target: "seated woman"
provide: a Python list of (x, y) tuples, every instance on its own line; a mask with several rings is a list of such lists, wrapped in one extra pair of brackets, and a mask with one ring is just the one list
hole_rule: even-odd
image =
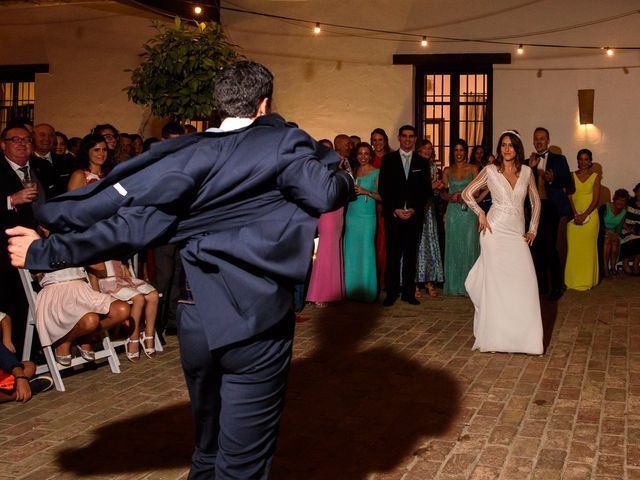
[(618, 260), (620, 243), (620, 238), (626, 214), (626, 206), (629, 199), (629, 195), (627, 191), (623, 189), (619, 189), (614, 192), (613, 200), (603, 205), (599, 208), (599, 212), (603, 241), (602, 256), (603, 254), (603, 276), (606, 277), (616, 274), (616, 265)]
[[(131, 302), (130, 316), (133, 321), (133, 330), (125, 345), (127, 359), (135, 363), (140, 357), (140, 342), (143, 342), (143, 351), (148, 358), (153, 358), (155, 354), (155, 322), (157, 313), (159, 297), (158, 293), (154, 287), (140, 279), (133, 277), (125, 264), (115, 260), (105, 262), (88, 267), (91, 281), (94, 288), (119, 300)], [(144, 331), (141, 331), (142, 314), (144, 310)]]
[(627, 211), (621, 236), (620, 257), (623, 263), (623, 269), (626, 274), (633, 275), (640, 275), (640, 182), (633, 189), (634, 195), (628, 203), (626, 210)]
[(89, 134), (82, 139), (76, 162), (80, 168), (72, 173), (69, 179), (67, 190), (71, 191), (86, 185), (99, 181), (106, 174), (103, 170), (103, 166), (107, 160), (108, 154), (108, 149), (107, 144), (102, 135), (94, 134)]
[(126, 302), (115, 300), (110, 296), (93, 290), (87, 282), (87, 275), (84, 269), (76, 267), (40, 274), (38, 279), (42, 289), (38, 294), (36, 302), (36, 325), (41, 344), (45, 346), (53, 345), (56, 361), (63, 366), (71, 366), (72, 358), (71, 351), (73, 343), (77, 342), (78, 353), (87, 361), (95, 361), (95, 354), (91, 348), (91, 340), (95, 335), (113, 328), (128, 317), (130, 309)]
[(0, 328), (2, 335), (2, 344), (12, 353), (16, 354), (16, 349), (12, 341), (12, 324), (10, 316), (4, 313), (5, 312), (0, 312)]

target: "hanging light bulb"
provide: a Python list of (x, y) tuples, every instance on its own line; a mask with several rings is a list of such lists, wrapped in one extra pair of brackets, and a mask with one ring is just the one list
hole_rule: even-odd
[(523, 45), (521, 44), (520, 44), (517, 49), (517, 54), (522, 55), (524, 51)]
[(195, 6), (194, 8), (194, 12), (196, 15), (200, 15), (202, 12), (202, 8), (199, 6)]
[(423, 47), (427, 47), (428, 45), (427, 37), (426, 36), (422, 36), (421, 45)]
[(607, 55), (610, 56), (614, 55), (614, 49), (609, 47), (605, 47)]
[(313, 30), (314, 34), (319, 34), (321, 31), (320, 24), (321, 23), (317, 22)]

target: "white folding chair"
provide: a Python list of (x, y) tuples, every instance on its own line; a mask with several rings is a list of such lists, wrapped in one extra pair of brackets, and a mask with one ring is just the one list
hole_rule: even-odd
[[(29, 360), (31, 352), (33, 337), (36, 330), (35, 313), (36, 299), (37, 295), (33, 288), (31, 274), (27, 270), (19, 269), (19, 273), (28, 302), (29, 306), (25, 335), (23, 354), (23, 360)], [(65, 387), (61, 376), (60, 371), (70, 368), (74, 368), (88, 362), (79, 356), (73, 358), (70, 366), (63, 366), (56, 362), (54, 352), (51, 345), (42, 345), (43, 350), (47, 364), (37, 366), (36, 370), (36, 374), (48, 372), (51, 374), (55, 386), (58, 391), (65, 391)], [(112, 343), (108, 335), (105, 334), (102, 341), (103, 349), (95, 352), (95, 356), (96, 362), (102, 359), (107, 359), (113, 373), (120, 373), (120, 363)]]

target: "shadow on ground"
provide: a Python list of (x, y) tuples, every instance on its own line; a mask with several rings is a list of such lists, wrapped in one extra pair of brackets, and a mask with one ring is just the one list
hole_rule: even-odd
[(365, 339), (371, 341), (378, 332), (372, 332), (381, 313), (379, 305), (363, 305), (358, 311), (358, 318), (335, 318), (331, 313), (332, 307), (313, 321), (317, 330), (318, 348), (307, 358), (295, 361), (292, 365), (289, 388), (271, 480), (365, 479), (370, 473), (394, 469), (413, 452), (419, 439), (443, 433), (452, 422), (459, 407), (460, 390), (454, 378), (442, 371), (426, 367), (399, 354), (396, 349), (375, 346), (364, 349), (360, 344)]
[(550, 301), (544, 300), (541, 296), (541, 312), (543, 327), (543, 348), (546, 353), (550, 344), (558, 313), (558, 301)]
[[(371, 346), (364, 348), (362, 342), (370, 342), (385, 332), (374, 330), (381, 313), (380, 305), (360, 305), (357, 318), (337, 316), (332, 306), (313, 320), (316, 350), (293, 362), (278, 446), (271, 476), (271, 480), (365, 479), (370, 473), (393, 470), (416, 449), (420, 439), (442, 433), (450, 426), (459, 408), (460, 389), (453, 377), (442, 371), (426, 367), (398, 353), (399, 349)], [(96, 438), (87, 446), (66, 449), (59, 454), (58, 460), (62, 469), (80, 475), (104, 475), (148, 471), (159, 471), (188, 466), (194, 445), (191, 412), (187, 402), (145, 414), (110, 423), (91, 432)]]
[(164, 470), (174, 468), (185, 468), (189, 466), (194, 443), (190, 404), (186, 402), (146, 414), (110, 423), (91, 432), (97, 438), (85, 447), (66, 449), (59, 453), (58, 461), (63, 471), (72, 472), (80, 476), (129, 473), (133, 472), (153, 470)]

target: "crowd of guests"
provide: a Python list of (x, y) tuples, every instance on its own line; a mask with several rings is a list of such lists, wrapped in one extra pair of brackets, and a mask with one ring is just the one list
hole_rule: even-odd
[[(385, 305), (392, 305), (398, 297), (411, 304), (417, 304), (421, 295), (437, 296), (441, 288), (444, 295), (469, 295), (464, 283), (480, 252), (478, 218), (462, 198), (462, 192), (495, 157), (485, 147), (478, 145), (471, 149), (462, 138), (452, 143), (449, 166), (439, 167), (431, 141), (418, 139), (414, 127), (405, 124), (398, 132), (399, 149), (392, 153), (386, 132), (379, 127), (372, 131), (369, 143), (361, 142), (359, 137), (340, 134), (332, 142), (327, 139), (320, 141), (326, 148), (334, 148), (341, 160), (329, 168), (351, 170), (357, 182), (356, 194), (345, 208), (321, 216), (318, 229), (318, 241), (305, 300), (323, 308), (327, 303), (347, 299), (366, 302), (374, 302), (382, 290), (386, 290)], [(533, 133), (533, 152), (524, 160), (532, 169), (542, 208), (538, 237), (531, 247), (540, 294), (557, 301), (566, 289), (586, 290), (595, 286), (604, 278), (614, 276), (623, 271), (629, 275), (640, 275), (640, 183), (631, 195), (624, 189), (617, 189), (609, 201), (606, 188), (601, 185), (601, 172), (593, 162), (592, 151), (581, 149), (576, 156), (576, 169), (572, 172), (566, 157), (549, 149), (550, 135), (547, 129), (539, 127)], [(486, 213), (493, 203), (489, 189), (484, 187), (473, 198)], [(528, 203), (526, 222), (530, 221), (531, 209)]]
[[(62, 366), (71, 366), (73, 355), (79, 355), (87, 361), (95, 360), (94, 344), (107, 332), (124, 332), (126, 358), (134, 363), (143, 355), (154, 359), (156, 328), (162, 333), (175, 334), (175, 299), (178, 295), (180, 267), (175, 246), (162, 246), (147, 252), (132, 252), (139, 261), (134, 265), (132, 257), (120, 258), (81, 268), (59, 268), (53, 272), (34, 274), (34, 286), (38, 294), (36, 305), (36, 325), (41, 346), (53, 346), (56, 360)], [(3, 156), (0, 166), (0, 195), (3, 200), (0, 230), (0, 249), (7, 250), (5, 229), (17, 225), (37, 228), (36, 212), (49, 198), (100, 181), (117, 165), (143, 152), (160, 139), (154, 138), (143, 139), (140, 135), (121, 133), (111, 124), (99, 124), (85, 136), (69, 138), (49, 124), (43, 123), (34, 126), (27, 121), (15, 120), (4, 129), (0, 140)], [(0, 292), (0, 319), (3, 329), (3, 343), (0, 347), (0, 370), (18, 381), (0, 384), (0, 399), (24, 400), (30, 398), (29, 385), (21, 381), (23, 377), (31, 381), (37, 392), (52, 386), (40, 378), (34, 385), (32, 363), (25, 362), (16, 367), (10, 359), (13, 354), (21, 355), (28, 305), (17, 271), (11, 267), (6, 254), (0, 256), (0, 274), (3, 286)], [(162, 129), (162, 139), (184, 134), (186, 127), (171, 121)], [(9, 386), (12, 392), (3, 396), (3, 386)], [(41, 236), (48, 236), (47, 230), (39, 226)], [(12, 317), (18, 328), (10, 329)], [(186, 131), (195, 132), (195, 127), (187, 126)]]
[[(478, 217), (463, 199), (462, 192), (495, 158), (483, 145), (470, 148), (462, 138), (452, 143), (448, 166), (439, 165), (432, 142), (419, 138), (413, 125), (403, 125), (398, 131), (399, 150), (391, 151), (387, 133), (381, 128), (373, 129), (368, 142), (345, 134), (319, 141), (321, 148), (334, 149), (340, 160), (327, 168), (349, 170), (356, 180), (355, 194), (346, 207), (321, 215), (318, 225), (318, 241), (307, 284), (297, 286), (299, 304), (306, 299), (319, 307), (345, 299), (373, 303), (384, 289), (386, 307), (399, 299), (415, 305), (423, 295), (468, 295), (464, 282), (480, 253)], [(549, 131), (539, 127), (533, 134), (534, 151), (528, 159), (543, 206), (537, 239), (531, 247), (540, 293), (555, 301), (566, 288), (585, 290), (597, 285), (602, 277), (616, 276), (621, 270), (630, 275), (640, 275), (640, 183), (631, 195), (624, 189), (616, 190), (610, 202), (602, 193), (601, 176), (594, 166), (592, 153), (586, 149), (578, 151), (575, 172), (571, 172), (565, 156), (549, 151)], [(175, 333), (175, 319), (182, 265), (175, 245), (163, 245), (138, 254), (139, 263), (133, 266), (129, 257), (80, 268), (67, 268), (35, 278), (39, 283), (37, 322), (41, 344), (54, 346), (57, 362), (69, 366), (74, 351), (90, 362), (95, 356), (91, 346), (97, 337), (119, 325), (126, 324), (126, 358), (137, 362), (142, 352), (151, 359), (155, 354), (155, 333)], [(34, 213), (48, 198), (101, 180), (116, 165), (138, 155), (160, 139), (119, 132), (112, 124), (99, 124), (83, 138), (67, 136), (45, 123), (32, 126), (27, 122), (14, 122), (2, 131), (1, 195), (6, 201), (2, 213), (1, 248), (6, 248), (5, 228), (15, 225), (36, 226)], [(4, 285), (0, 299), (0, 314), (5, 318), (25, 318), (26, 302), (18, 276), (3, 254), (0, 267)], [(171, 122), (162, 129), (162, 140), (195, 131), (194, 127)], [(475, 193), (474, 200), (486, 213), (493, 203), (488, 187)], [(22, 344), (21, 329), (16, 329), (18, 346)]]

